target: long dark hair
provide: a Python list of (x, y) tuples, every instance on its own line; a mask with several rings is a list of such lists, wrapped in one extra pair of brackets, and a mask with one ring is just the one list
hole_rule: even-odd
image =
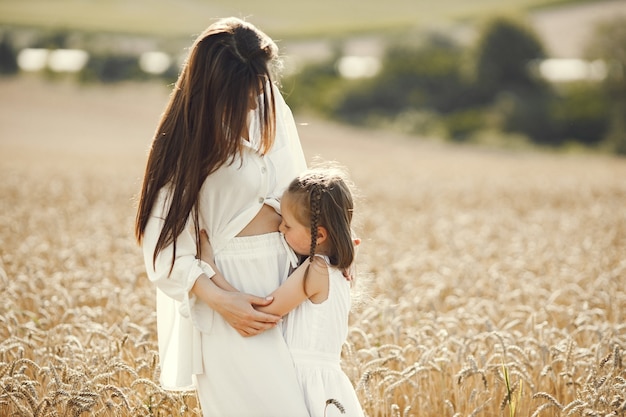
[(274, 67), (270, 64), (278, 61), (278, 50), (276, 44), (265, 34), (249, 23), (236, 18), (228, 18), (219, 20), (207, 28), (195, 41), (184, 65), (156, 130), (148, 158), (141, 191), (135, 225), (135, 236), (140, 244), (153, 207), (162, 187), (168, 185), (170, 206), (153, 255), (153, 265), (159, 252), (173, 243), (173, 266), (176, 250), (176, 239), (185, 228), (189, 215), (193, 215), (197, 244), (199, 239), (198, 210), (197, 202), (200, 189), (206, 177), (225, 164), (233, 164), (243, 150), (241, 135), (246, 127), (252, 101), (256, 98), (261, 136), (258, 151), (264, 154), (272, 147), (275, 131), (275, 104), (272, 85)]

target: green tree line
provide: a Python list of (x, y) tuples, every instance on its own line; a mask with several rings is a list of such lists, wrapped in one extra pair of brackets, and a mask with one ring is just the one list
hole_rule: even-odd
[(608, 70), (603, 80), (582, 80), (564, 83), (552, 83), (540, 77), (534, 65), (546, 57), (545, 48), (537, 35), (524, 21), (509, 17), (493, 17), (482, 26), (475, 44), (463, 46), (440, 33), (426, 36), (418, 42), (398, 42), (388, 47), (382, 57), (380, 70), (373, 78), (350, 80), (341, 77), (336, 65), (340, 53), (326, 61), (308, 66), (285, 80), (285, 87), (290, 93), (288, 100), (295, 110), (306, 109), (341, 121), (359, 125), (395, 128), (414, 135), (442, 137), (459, 142), (478, 142), (490, 137), (501, 137), (500, 142), (520, 140), (544, 146), (558, 147), (574, 143), (618, 154), (626, 154), (626, 18), (617, 19), (599, 25), (586, 54), (588, 60), (601, 60)]
[[(428, 34), (418, 39), (390, 42), (382, 55), (380, 70), (371, 78), (351, 79), (341, 76), (336, 65), (342, 54), (340, 46), (331, 58), (323, 62), (309, 64), (283, 79), (283, 87), (288, 93), (287, 100), (294, 110), (312, 111), (322, 116), (357, 125), (398, 129), (410, 134), (435, 137), (461, 142), (482, 142), (495, 140), (501, 145), (532, 143), (544, 146), (559, 147), (573, 143), (626, 156), (626, 18), (617, 18), (600, 25), (587, 48), (586, 59), (603, 61), (607, 70), (603, 80), (583, 80), (565, 83), (552, 83), (539, 76), (534, 65), (547, 57), (541, 38), (523, 21), (509, 17), (493, 17), (480, 26), (477, 40), (471, 45), (462, 45), (451, 38), (438, 33)], [(179, 69), (174, 59), (170, 68), (161, 74), (147, 74), (139, 69), (138, 56), (112, 50), (90, 51), (88, 62), (76, 76), (79, 82), (111, 82), (160, 78), (169, 84), (175, 81)], [(18, 74), (17, 52), (8, 31), (0, 35), (0, 75)], [(65, 48), (71, 34), (62, 31), (43, 34), (32, 47)], [(54, 78), (56, 74), (46, 71), (47, 76)]]

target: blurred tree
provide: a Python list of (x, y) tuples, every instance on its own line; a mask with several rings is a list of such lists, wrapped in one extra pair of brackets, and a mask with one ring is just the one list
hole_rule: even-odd
[(399, 45), (389, 48), (383, 59), (382, 70), (377, 78), (378, 94), (386, 94), (397, 98), (390, 110), (400, 110), (407, 107), (428, 108), (440, 112), (448, 112), (464, 105), (459, 99), (462, 91), (460, 73), (459, 69), (462, 55), (462, 51), (456, 44), (439, 36), (432, 36), (418, 46), (404, 45)]
[(495, 17), (487, 21), (482, 28), (474, 52), (474, 81), (486, 100), (490, 100), (503, 90), (515, 92), (542, 89), (543, 85), (529, 70), (529, 65), (532, 61), (545, 58), (544, 48), (538, 37), (531, 28), (519, 20), (507, 17)]
[(550, 145), (559, 145), (561, 142), (561, 138), (557, 136), (551, 114), (550, 107), (553, 99), (552, 95), (546, 92), (538, 91), (519, 91), (503, 90), (496, 98), (493, 103), (493, 112), (498, 115), (499, 125), (495, 125), (497, 129), (509, 132), (522, 133), (536, 143)]
[(578, 82), (566, 85), (560, 88), (559, 94), (555, 98), (551, 107), (551, 117), (559, 141), (577, 141), (589, 146), (595, 146), (606, 137), (610, 124), (610, 102), (605, 91), (594, 82)]
[(594, 36), (587, 48), (586, 54), (589, 59), (602, 59), (607, 66), (608, 70), (604, 85), (606, 93), (609, 98), (611, 107), (611, 119), (610, 128), (604, 142), (605, 146), (615, 153), (626, 154), (626, 17), (621, 16), (605, 22), (597, 26)]
[(471, 77), (475, 84), (477, 103), (492, 104), (501, 121), (500, 128), (506, 131), (523, 133), (536, 142), (554, 144), (558, 143), (550, 117), (549, 108), (553, 95), (548, 84), (533, 74), (529, 67), (531, 63), (545, 57), (545, 51), (539, 38), (529, 26), (521, 20), (510, 17), (493, 17), (485, 22), (481, 29), (478, 40), (474, 48), (473, 53)]
[(17, 54), (14, 48), (12, 40), (10, 34), (6, 33), (2, 33), (0, 36), (0, 75), (12, 75), (18, 73), (19, 69), (17, 62)]
[(337, 104), (336, 113), (343, 119), (354, 121), (362, 120), (373, 114), (386, 118), (391, 118), (409, 111), (444, 113), (451, 113), (463, 108), (472, 102), (472, 94), (470, 86), (464, 80), (460, 69), (462, 65), (463, 51), (454, 41), (440, 34), (430, 34), (418, 44), (402, 43), (390, 46), (382, 59), (381, 70), (374, 78), (355, 84)]
[(297, 109), (304, 108), (354, 124), (386, 126), (421, 135), (436, 135), (458, 141), (470, 139), (483, 132), (501, 131), (515, 133), (502, 137), (515, 138), (523, 135), (538, 144), (556, 146), (575, 141), (594, 147), (606, 136), (606, 143), (613, 151), (626, 153), (626, 29), (626, 22), (604, 27), (594, 49), (595, 55), (612, 62), (610, 77), (606, 80), (604, 92), (595, 81), (554, 85), (541, 78), (531, 65), (545, 57), (544, 49), (538, 37), (523, 21), (505, 17), (495, 17), (485, 22), (474, 46), (467, 49), (442, 34), (427, 34), (414, 42), (404, 40), (388, 47), (382, 59), (380, 72), (372, 78), (352, 80), (341, 78), (335, 65), (342, 52), (339, 48), (330, 60), (305, 67), (302, 71), (286, 79), (284, 85), (290, 104)]
[(149, 76), (140, 69), (137, 57), (133, 55), (110, 53), (106, 54), (91, 55), (88, 60), (87, 64), (79, 74), (79, 79), (83, 82), (90, 82), (97, 81), (107, 83), (118, 82), (128, 80), (139, 80), (149, 78)]
[(282, 86), (288, 103), (293, 110), (303, 110), (316, 112), (328, 116), (334, 107), (332, 103), (340, 88), (342, 81), (335, 64), (339, 56), (335, 55), (329, 59), (307, 65), (300, 71), (283, 79)]
[(71, 36), (71, 32), (69, 30), (61, 29), (54, 29), (56, 30), (41, 31), (38, 38), (35, 43), (31, 46), (37, 48), (54, 49), (61, 49), (68, 48), (68, 40)]

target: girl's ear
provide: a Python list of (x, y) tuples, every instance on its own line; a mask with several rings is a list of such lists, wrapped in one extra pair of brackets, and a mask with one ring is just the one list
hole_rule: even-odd
[(326, 228), (322, 226), (318, 226), (317, 231), (317, 245), (319, 245), (325, 242), (328, 237), (328, 232)]

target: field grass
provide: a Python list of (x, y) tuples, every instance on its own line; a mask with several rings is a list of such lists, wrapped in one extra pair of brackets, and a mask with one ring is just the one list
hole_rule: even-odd
[[(626, 160), (603, 156), (500, 151), (447, 145), (394, 136), (390, 133), (355, 130), (296, 114), (306, 157), (338, 160), (348, 168), (359, 189), (356, 225), (363, 239), (358, 265), (360, 289), (341, 363), (354, 384), (367, 416), (418, 416), (422, 417), (623, 415), (626, 404), (626, 371), (623, 360), (626, 338)], [(169, 92), (165, 88), (148, 84), (86, 87), (23, 78), (0, 81), (0, 341), (0, 416), (199, 416), (195, 395), (165, 392), (157, 386), (158, 368), (153, 289), (145, 275), (141, 254), (132, 237), (135, 201), (150, 136)]]
[(76, 29), (91, 32), (115, 32), (187, 37), (203, 30), (213, 18), (231, 15), (247, 17), (273, 37), (302, 37), (346, 34), (379, 30), (392, 30), (418, 26), (426, 26), (443, 22), (474, 18), (497, 12), (521, 11), (529, 8), (571, 2), (562, 0), (443, 0), (435, 2), (428, 1), (392, 0), (381, 2), (366, 2), (355, 0), (336, 1), (328, 0), (302, 2), (278, 0), (255, 1), (245, 0), (234, 2), (230, 0), (119, 0), (97, 1), (71, 0), (0, 0), (0, 23), (47, 28)]

